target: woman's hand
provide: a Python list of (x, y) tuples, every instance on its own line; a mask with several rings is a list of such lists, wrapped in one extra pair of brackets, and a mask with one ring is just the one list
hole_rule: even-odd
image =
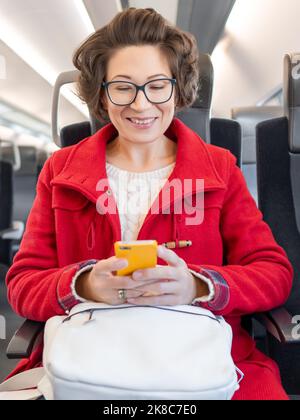
[(119, 269), (127, 267), (128, 261), (116, 257), (112, 257), (108, 259), (99, 261), (90, 272), (84, 273), (76, 280), (76, 291), (79, 296), (87, 300), (94, 302), (100, 302), (113, 305), (117, 305), (126, 303), (119, 296), (119, 290), (124, 289), (126, 293), (127, 298), (139, 297), (143, 295), (144, 291), (135, 289), (141, 285), (145, 286), (145, 280), (135, 281), (130, 276), (118, 276), (114, 275), (114, 272)]
[[(200, 280), (195, 278), (190, 272), (184, 260), (177, 256), (175, 252), (159, 245), (158, 250), (158, 256), (169, 264), (166, 266), (159, 266), (149, 269), (139, 270), (133, 273), (132, 277), (134, 281), (140, 282), (141, 281), (149, 283), (142, 286), (137, 286), (135, 290), (144, 292), (146, 296), (142, 296), (133, 298), (128, 298), (128, 303), (135, 304), (160, 305), (168, 306), (190, 304), (197, 297), (204, 296), (209, 294), (208, 287), (205, 283)], [(141, 272), (141, 276), (137, 275)]]

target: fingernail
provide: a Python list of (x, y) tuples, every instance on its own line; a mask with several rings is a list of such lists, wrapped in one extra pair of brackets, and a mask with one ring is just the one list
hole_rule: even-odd
[(122, 260), (118, 260), (115, 265), (116, 268), (124, 268), (128, 265), (128, 261), (125, 259), (120, 259)]

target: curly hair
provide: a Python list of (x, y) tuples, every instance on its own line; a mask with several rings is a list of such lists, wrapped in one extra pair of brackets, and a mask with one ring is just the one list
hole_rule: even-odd
[(152, 8), (128, 8), (122, 12), (118, 13), (110, 23), (97, 31), (92, 35), (73, 53), (73, 65), (81, 72), (77, 82), (77, 93), (80, 99), (87, 104), (92, 115), (103, 123), (109, 120), (107, 111), (103, 108), (102, 101), (103, 92), (101, 87), (106, 75), (108, 62), (115, 52), (124, 47), (148, 45), (158, 46), (167, 59), (173, 76), (177, 80), (176, 91), (176, 112), (189, 107), (194, 103), (197, 97), (199, 86), (199, 52), (196, 39), (191, 33), (183, 31), (169, 22)]

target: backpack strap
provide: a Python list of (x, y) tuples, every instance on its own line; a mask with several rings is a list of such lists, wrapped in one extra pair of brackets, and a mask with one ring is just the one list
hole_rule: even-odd
[(35, 400), (44, 395), (44, 389), (49, 396), (49, 394), (46, 389), (45, 374), (44, 368), (36, 368), (21, 373), (15, 376), (0, 384), (0, 400)]

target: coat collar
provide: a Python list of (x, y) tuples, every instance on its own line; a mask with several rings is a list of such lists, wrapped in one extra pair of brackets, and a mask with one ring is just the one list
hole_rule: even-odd
[[(119, 134), (113, 124), (109, 124), (87, 139), (81, 142), (72, 149), (70, 154), (63, 169), (58, 175), (54, 177), (51, 183), (53, 185), (60, 185), (74, 189), (81, 192), (92, 201), (96, 202), (100, 194), (96, 190), (97, 183), (102, 179), (107, 179), (106, 166), (106, 144)], [(183, 182), (186, 179), (204, 179), (204, 191), (218, 189), (224, 189), (226, 186), (217, 171), (207, 145), (198, 135), (177, 118), (175, 117), (165, 135), (172, 140), (177, 142), (177, 156), (175, 168), (169, 178), (169, 182), (173, 179), (178, 179)]]

